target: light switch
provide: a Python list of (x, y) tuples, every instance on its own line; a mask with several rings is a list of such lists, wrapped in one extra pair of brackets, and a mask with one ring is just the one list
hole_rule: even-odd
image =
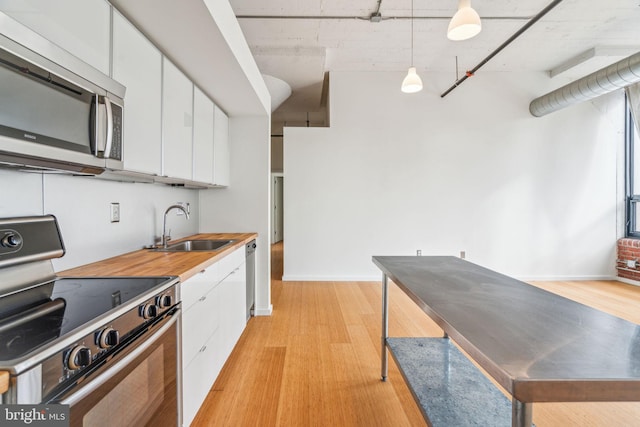
[(112, 223), (121, 221), (120, 220), (120, 204), (118, 203), (111, 203), (111, 208), (110, 219)]

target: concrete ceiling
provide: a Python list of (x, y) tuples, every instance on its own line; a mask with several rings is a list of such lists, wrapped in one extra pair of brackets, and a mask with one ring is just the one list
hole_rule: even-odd
[(134, 1), (120, 0), (110, 0), (111, 4), (138, 27), (167, 57), (181, 68), (195, 84), (221, 106), (229, 116), (250, 115), (263, 115), (270, 111), (268, 90), (236, 21), (229, 3), (216, 0), (138, 0)]
[[(229, 0), (261, 73), (282, 79), (292, 87), (293, 94), (275, 113), (313, 112), (321, 109), (322, 86), (325, 73), (331, 71), (392, 71), (405, 72), (411, 61), (411, 0), (254, 0)], [(503, 71), (547, 71), (549, 75), (566, 77), (558, 85), (566, 82), (567, 77), (577, 78), (632, 54), (640, 50), (640, 0), (565, 0), (488, 63), (482, 70)], [(483, 28), (479, 36), (467, 41), (453, 42), (445, 38), (449, 21), (457, 9), (457, 0), (414, 0), (414, 63), (424, 80), (430, 72), (451, 72), (453, 82), (456, 77), (456, 56), (460, 72), (471, 69), (549, 4), (552, 0), (472, 0), (471, 4), (481, 16)], [(378, 9), (381, 16), (380, 22), (372, 22), (370, 18)]]

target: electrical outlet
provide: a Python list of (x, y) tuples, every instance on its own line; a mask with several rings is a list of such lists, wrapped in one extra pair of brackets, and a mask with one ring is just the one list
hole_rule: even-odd
[(630, 268), (635, 269), (637, 266), (637, 261), (635, 260), (627, 260), (626, 263), (627, 268)]
[(118, 203), (111, 203), (110, 208), (110, 220), (112, 223), (121, 221), (120, 220), (120, 204)]
[[(190, 203), (188, 202), (176, 202), (176, 204), (181, 206), (184, 207), (189, 215), (191, 214), (190, 209)], [(183, 216), (184, 214), (184, 212), (180, 210), (176, 210), (176, 214), (179, 216)]]
[(466, 257), (466, 251), (460, 251), (460, 257), (461, 259), (465, 259)]
[(417, 250), (416, 252), (416, 256), (420, 256), (422, 255), (422, 251), (421, 250)]

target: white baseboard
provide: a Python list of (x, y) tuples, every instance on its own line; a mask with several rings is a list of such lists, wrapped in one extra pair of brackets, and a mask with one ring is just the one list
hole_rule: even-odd
[(616, 277), (616, 280), (620, 282), (632, 285), (639, 286), (640, 286), (640, 281), (635, 280), (622, 277)]
[(612, 280), (614, 281), (618, 279), (617, 276), (607, 275), (591, 275), (587, 276), (523, 276), (516, 277), (518, 280), (526, 282), (531, 281), (584, 281), (607, 280)]
[(273, 305), (271, 304), (267, 307), (269, 308), (260, 308), (262, 309), (255, 308), (254, 311), (254, 315), (257, 316), (271, 316), (273, 311)]
[(316, 275), (284, 275), (281, 281), (297, 281), (328, 282), (352, 282), (356, 281), (377, 282), (381, 282), (382, 278), (382, 272), (378, 275), (374, 276), (332, 276)]
[[(377, 276), (340, 276), (318, 275), (287, 275), (283, 276), (282, 281), (303, 281), (324, 282), (328, 281), (341, 282), (352, 282), (357, 281), (376, 282), (380, 282), (382, 278), (382, 273)], [(618, 276), (606, 275), (587, 275), (583, 276), (516, 276), (515, 278), (524, 282), (531, 281), (581, 281), (604, 280), (619, 280)]]

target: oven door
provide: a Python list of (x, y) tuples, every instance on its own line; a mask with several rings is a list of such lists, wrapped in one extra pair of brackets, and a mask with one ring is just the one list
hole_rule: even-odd
[(66, 404), (70, 406), (70, 426), (160, 426), (181, 425), (181, 386), (179, 354), (179, 329), (180, 309), (153, 327), (147, 338), (143, 337), (133, 343), (98, 372), (62, 396), (57, 397), (52, 403)]

